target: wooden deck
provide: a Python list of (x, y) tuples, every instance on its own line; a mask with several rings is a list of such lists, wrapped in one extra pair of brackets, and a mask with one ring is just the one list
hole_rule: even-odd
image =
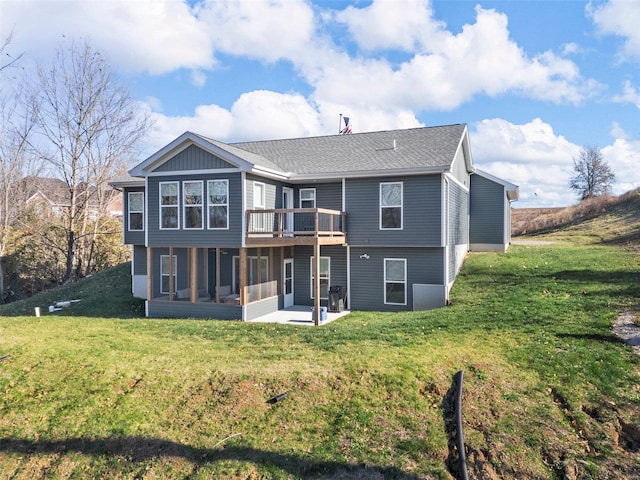
[(316, 208), (299, 208), (291, 209), (249, 210), (246, 213), (246, 245), (255, 247), (260, 246), (309, 245), (337, 245), (346, 243), (346, 213), (338, 211)]

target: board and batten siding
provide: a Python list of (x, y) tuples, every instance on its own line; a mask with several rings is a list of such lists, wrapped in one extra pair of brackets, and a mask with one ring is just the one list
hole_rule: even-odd
[(161, 165), (155, 168), (154, 171), (159, 172), (192, 171), (197, 170), (226, 169), (237, 167), (194, 145), (191, 145)]
[[(315, 301), (311, 297), (311, 257), (314, 255), (312, 246), (296, 246), (294, 250), (294, 303), (297, 305), (313, 306)], [(342, 286), (344, 292), (347, 287), (347, 251), (345, 247), (334, 245), (321, 247), (320, 257), (330, 257), (330, 282), (329, 287), (338, 286)], [(327, 307), (328, 301), (323, 299), (320, 304)]]
[[(241, 174), (231, 172), (224, 174), (181, 175), (173, 175), (165, 177), (159, 176), (148, 177), (148, 234), (148, 241), (150, 246), (201, 247), (214, 246), (229, 247), (240, 247), (242, 243), (242, 213), (241, 190)], [(229, 184), (229, 209), (228, 213), (229, 229), (207, 229), (207, 180), (226, 179)], [(183, 229), (184, 222), (183, 201), (182, 194), (184, 181), (195, 181), (203, 181), (204, 197), (203, 213), (204, 219), (204, 228), (200, 230)], [(179, 195), (180, 229), (172, 230), (160, 230), (159, 225), (160, 208), (159, 203), (159, 182), (179, 181)]]
[[(351, 249), (351, 291), (349, 295), (351, 310), (376, 311), (411, 311), (413, 307), (413, 284), (444, 285), (444, 248), (374, 248), (360, 247)], [(384, 258), (406, 259), (407, 277), (406, 291), (407, 299), (407, 305), (385, 305)]]
[(505, 215), (505, 209), (506, 195), (504, 190), (504, 186), (479, 175), (472, 175), (471, 179), (470, 200), (470, 221), (469, 244), (486, 244), (501, 245), (504, 243)]
[[(370, 179), (346, 179), (346, 188), (347, 238), (349, 244), (353, 246), (441, 246), (441, 223), (442, 180), (440, 175), (426, 175), (428, 176), (389, 177)], [(380, 182), (403, 182), (403, 228), (399, 230), (380, 230)]]
[[(123, 232), (124, 244), (137, 245), (144, 245), (145, 241), (145, 230), (135, 231), (129, 231), (129, 197), (128, 193), (133, 192), (140, 192), (144, 193), (145, 191), (144, 187), (126, 187), (123, 192)], [(143, 217), (146, 222), (147, 210), (147, 197), (145, 193), (144, 200), (144, 208)]]

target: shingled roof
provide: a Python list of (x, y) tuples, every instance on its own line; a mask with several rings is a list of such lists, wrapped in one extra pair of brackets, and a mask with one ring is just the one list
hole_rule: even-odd
[(400, 169), (448, 169), (452, 164), (466, 128), (465, 124), (383, 131), (345, 135), (341, 135), (235, 143), (230, 146), (261, 156), (252, 159), (255, 162), (260, 162), (260, 157), (268, 159), (270, 165), (276, 164), (284, 171), (296, 176), (342, 174), (350, 173), (396, 171)]
[[(234, 143), (228, 144), (190, 132), (186, 132), (168, 145), (132, 169), (130, 174), (138, 178), (144, 177), (146, 169), (153, 169), (158, 162), (164, 162), (188, 141), (219, 155), (225, 152), (239, 163), (240, 168), (259, 174), (274, 175), (294, 181), (318, 180), (345, 177), (354, 177), (374, 175), (435, 173), (449, 170), (466, 136), (466, 124), (371, 132), (354, 134)], [(111, 182), (114, 187), (133, 186), (139, 184), (130, 177)], [(465, 154), (469, 163), (468, 149)]]

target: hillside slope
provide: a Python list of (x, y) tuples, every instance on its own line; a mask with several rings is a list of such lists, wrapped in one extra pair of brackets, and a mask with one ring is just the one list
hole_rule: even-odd
[(74, 283), (65, 286), (40, 293), (26, 299), (0, 306), (0, 316), (29, 316), (34, 315), (34, 307), (40, 307), (42, 313), (48, 312), (48, 307), (62, 301), (79, 300), (59, 313), (68, 316), (82, 316), (106, 318), (128, 318), (144, 316), (144, 302), (139, 299), (133, 298), (131, 294), (131, 262), (127, 262), (108, 270), (103, 271)]
[(512, 233), (513, 237), (524, 236), (544, 236), (557, 241), (567, 240), (575, 243), (623, 245), (637, 250), (640, 243), (640, 188), (617, 197), (601, 197), (585, 200), (576, 205), (564, 208), (516, 209), (512, 210)]

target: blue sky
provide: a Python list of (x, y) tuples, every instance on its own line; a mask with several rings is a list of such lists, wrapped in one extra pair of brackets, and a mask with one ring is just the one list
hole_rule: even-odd
[(75, 39), (89, 39), (94, 47), (102, 51), (141, 107), (155, 122), (144, 148), (149, 155), (188, 129), (226, 142), (332, 134), (337, 133), (340, 113), (350, 117), (354, 132), (461, 123), (469, 125), (472, 154), (476, 167), (520, 185), (521, 199), (515, 207), (562, 206), (576, 203), (577, 197), (568, 187), (574, 160), (582, 146), (598, 146), (617, 177), (612, 193), (618, 194), (640, 186), (640, 2), (635, 0), (563, 1), (455, 1), (383, 0), (350, 2), (297, 0), (141, 0), (131, 1), (109, 0), (0, 0), (0, 33), (3, 37), (13, 31), (12, 54), (24, 52), (25, 72), (33, 71), (30, 64), (51, 62), (56, 48)]

